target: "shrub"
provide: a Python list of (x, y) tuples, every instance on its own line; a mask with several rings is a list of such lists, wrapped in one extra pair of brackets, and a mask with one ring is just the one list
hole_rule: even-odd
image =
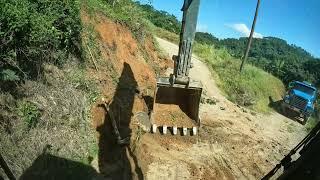
[(73, 0), (68, 1), (54, 0), (21, 0), (17, 1), (7, 0), (0, 1), (0, 37), (1, 41), (0, 50), (0, 57), (2, 60), (0, 67), (1, 79), (5, 81), (4, 76), (9, 70), (15, 72), (18, 76), (26, 78), (27, 76), (32, 78), (40, 76), (41, 71), (41, 66), (43, 62), (49, 62), (57, 64), (62, 64), (67, 58), (69, 54), (79, 54), (79, 46), (81, 26), (77, 1)]
[(1, 72), (1, 76), (0, 76), (2, 79), (0, 80), (7, 81), (19, 81), (20, 79), (18, 75), (17, 77), (17, 74), (13, 71), (9, 69), (6, 69)]
[(17, 113), (24, 121), (29, 129), (35, 127), (37, 124), (40, 117), (40, 112), (38, 108), (35, 104), (28, 101), (19, 101), (17, 107)]
[(145, 13), (131, 0), (118, 0), (114, 1), (106, 0), (108, 1), (102, 0), (91, 0), (89, 1), (85, 1), (85, 6), (87, 7), (89, 14), (94, 15), (94, 17), (97, 13), (101, 13), (115, 21), (124, 24), (129, 27), (129, 28), (133, 34), (139, 41), (144, 39), (145, 34), (149, 32), (145, 29)]
[(165, 30), (155, 26), (154, 25), (150, 23), (149, 26), (155, 35), (159, 37), (167, 40), (173, 43), (178, 44), (179, 42), (179, 36), (176, 34)]
[(142, 4), (138, 1), (137, 1), (134, 3), (144, 11), (146, 15), (145, 17), (155, 25), (170, 32), (176, 33), (177, 35), (180, 31), (181, 25), (181, 23), (175, 16), (164, 11), (159, 11), (153, 8), (153, 6), (148, 4)]

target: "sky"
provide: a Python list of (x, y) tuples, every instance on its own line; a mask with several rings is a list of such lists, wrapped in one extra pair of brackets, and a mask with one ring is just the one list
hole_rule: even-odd
[[(258, 18), (256, 25), (254, 37), (260, 38), (269, 36), (278, 37), (285, 40), (290, 44), (294, 44), (303, 48), (316, 57), (320, 57), (320, 0), (261, 0)], [(197, 29), (199, 31), (208, 32), (221, 39), (228, 38), (235, 38), (244, 37), (249, 35), (254, 15), (257, 0), (201, 0)], [(181, 8), (184, 0), (139, 0), (143, 3), (149, 3), (159, 10), (164, 10), (174, 15), (181, 21), (182, 15)]]

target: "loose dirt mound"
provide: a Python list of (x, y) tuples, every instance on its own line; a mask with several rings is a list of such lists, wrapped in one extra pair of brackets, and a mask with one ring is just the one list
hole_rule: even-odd
[(180, 105), (170, 104), (155, 104), (154, 108), (153, 119), (155, 124), (160, 125), (174, 126), (181, 127), (191, 127), (196, 126), (195, 121), (190, 118), (185, 112), (183, 112), (179, 106)]

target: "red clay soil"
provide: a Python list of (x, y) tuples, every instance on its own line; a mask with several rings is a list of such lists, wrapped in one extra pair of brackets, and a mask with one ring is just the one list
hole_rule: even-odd
[(95, 26), (95, 30), (99, 33), (102, 43), (102, 54), (106, 60), (110, 61), (118, 73), (119, 74), (122, 72), (124, 63), (128, 63), (132, 70), (134, 77), (137, 82), (139, 87), (147, 87), (155, 84), (155, 75), (153, 71), (150, 67), (145, 61), (139, 49), (138, 45), (136, 41), (133, 37), (130, 31), (122, 25), (113, 22), (107, 19), (100, 15), (100, 22)]

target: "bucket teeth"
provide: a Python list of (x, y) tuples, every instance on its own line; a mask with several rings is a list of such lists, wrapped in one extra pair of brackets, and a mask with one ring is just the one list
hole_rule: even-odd
[[(165, 135), (169, 133), (168, 132), (173, 135), (177, 135), (180, 131), (181, 133), (180, 129), (181, 131), (182, 129), (182, 134), (180, 135), (184, 136), (188, 136), (188, 135), (192, 136), (196, 136), (198, 133), (198, 127), (195, 126), (191, 128), (183, 127), (179, 128), (176, 126), (171, 126), (163, 125), (159, 126), (156, 124), (152, 124), (151, 131), (153, 134), (157, 133), (157, 129), (159, 129), (160, 134), (161, 134)], [(172, 132), (171, 130), (172, 128)]]
[(197, 127), (193, 127), (192, 130), (192, 135), (195, 135), (193, 136), (197, 135)]
[(184, 127), (183, 128), (183, 136), (186, 136), (188, 132), (188, 129)]
[(156, 133), (157, 129), (157, 125), (155, 124), (153, 124), (152, 127), (152, 133)]
[(174, 126), (173, 129), (173, 135), (176, 135), (178, 130), (177, 126)]
[(167, 126), (165, 125), (163, 125), (162, 130), (163, 130), (163, 134), (167, 134)]

